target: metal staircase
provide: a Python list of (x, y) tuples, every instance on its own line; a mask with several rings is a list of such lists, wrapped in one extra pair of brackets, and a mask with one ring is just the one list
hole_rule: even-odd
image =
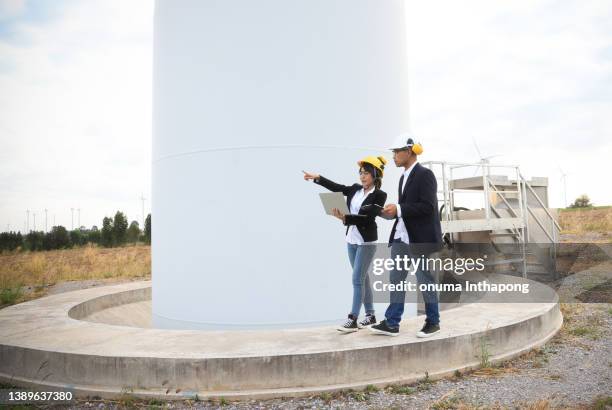
[[(451, 244), (458, 245), (465, 243), (486, 243), (496, 250), (496, 256), (486, 263), (490, 266), (498, 266), (500, 270), (516, 272), (524, 277), (539, 279), (556, 279), (555, 259), (560, 227), (554, 214), (547, 206), (547, 180), (535, 177), (531, 182), (523, 177), (518, 166), (510, 165), (495, 165), (484, 162), (478, 163), (459, 163), (431, 161), (421, 164), (430, 168), (438, 178), (438, 200), (441, 205), (441, 224), (443, 233)], [(484, 206), (480, 209), (465, 211), (457, 210), (457, 196), (467, 192), (482, 195)], [(481, 175), (464, 178), (457, 177), (458, 171), (474, 170), (481, 171)], [(534, 180), (538, 183), (537, 187), (532, 186)], [(497, 173), (491, 174), (492, 168)]]

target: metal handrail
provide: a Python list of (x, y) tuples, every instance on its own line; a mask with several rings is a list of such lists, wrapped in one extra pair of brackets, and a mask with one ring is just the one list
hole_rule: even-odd
[(546, 235), (551, 241), (553, 243), (555, 243), (554, 235), (551, 237), (546, 229), (530, 207), (527, 207), (528, 210), (534, 219), (542, 229), (543, 231)]
[[(506, 205), (508, 208), (509, 212), (515, 217), (519, 217), (519, 216), (512, 206), (511, 206), (500, 192), (504, 192), (502, 191), (498, 191), (496, 186), (489, 179), (488, 181), (489, 185), (493, 187), (495, 189), (492, 191), (488, 191), (491, 192), (495, 192), (502, 200)], [(500, 217), (500, 215), (493, 207), (491, 208), (498, 217)], [(512, 228), (512, 232), (517, 235), (519, 234), (517, 230)]]
[(519, 216), (514, 209), (507, 201), (502, 194), (502, 192), (509, 193), (518, 193), (518, 191), (498, 191), (496, 186), (489, 179), (488, 183), (495, 189), (493, 191), (489, 190), (489, 192), (493, 192), (497, 194), (502, 200), (515, 217), (519, 217)]
[[(483, 163), (480, 162), (472, 163), (454, 162), (438, 161), (425, 161), (420, 164), (424, 166), (429, 166), (430, 164), (439, 165), (443, 165), (452, 166), (453, 168), (457, 168), (457, 166), (463, 167), (466, 166), (473, 166), (482, 167)], [(517, 165), (501, 164), (484, 164), (485, 167), (498, 168), (517, 168)]]
[[(491, 211), (496, 215), (498, 219), (500, 219), (502, 218), (500, 214), (496, 208), (492, 207), (491, 206)], [(511, 231), (513, 235), (519, 235), (517, 228), (507, 228), (507, 230)], [(515, 216), (515, 218), (518, 218), (518, 216)]]
[[(560, 226), (557, 222), (554, 217), (548, 210), (537, 194), (531, 186), (525, 179), (522, 175), (521, 173), (520, 176), (522, 181), (525, 185), (532, 193), (537, 200), (540, 205), (545, 212), (553, 222), (557, 229), (561, 230)], [(529, 209), (529, 207), (527, 204), (527, 208)], [(525, 200), (526, 202), (526, 197)]]

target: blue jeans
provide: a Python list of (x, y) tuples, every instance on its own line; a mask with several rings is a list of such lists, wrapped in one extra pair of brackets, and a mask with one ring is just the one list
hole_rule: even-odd
[(368, 274), (368, 268), (374, 256), (376, 249), (376, 245), (358, 245), (347, 243), (349, 259), (352, 269), (353, 299), (350, 313), (358, 318), (363, 300), (365, 314), (374, 314), (372, 291)]
[[(389, 327), (398, 328), (404, 311), (405, 295), (405, 291), (393, 291), (391, 294), (391, 301), (385, 313), (386, 321)], [(426, 322), (435, 325), (439, 324), (439, 310), (437, 292), (433, 291), (422, 291), (425, 304), (426, 318)], [(411, 256), (409, 252), (409, 246), (398, 239), (394, 239), (391, 248), (391, 256), (394, 260), (398, 254), (402, 258), (406, 255), (410, 257), (418, 258), (420, 255)], [(421, 284), (431, 284), (435, 283), (433, 277), (429, 271), (425, 270), (417, 269), (415, 273), (417, 280), (417, 287)], [(406, 279), (408, 272), (407, 270), (398, 271), (394, 269), (390, 273), (390, 283), (397, 284)]]

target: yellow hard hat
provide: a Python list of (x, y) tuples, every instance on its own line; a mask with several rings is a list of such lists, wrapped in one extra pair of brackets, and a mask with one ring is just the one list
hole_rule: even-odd
[(384, 173), (384, 167), (387, 162), (385, 158), (382, 156), (368, 156), (357, 162), (358, 166), (362, 167), (364, 163), (367, 163), (371, 165), (380, 171), (380, 176), (382, 177)]

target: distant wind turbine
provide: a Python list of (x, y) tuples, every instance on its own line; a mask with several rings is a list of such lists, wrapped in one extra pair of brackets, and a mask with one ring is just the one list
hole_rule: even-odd
[(561, 180), (563, 188), (563, 201), (564, 199), (563, 206), (564, 208), (568, 206), (567, 197), (567, 175), (561, 167), (560, 165), (557, 165), (559, 170), (561, 174)]
[(483, 156), (476, 142), (475, 138), (472, 138), (473, 144), (477, 152), (478, 156), (480, 160), (480, 166), (476, 167), (475, 171), (473, 175), (475, 176), (478, 173), (478, 169), (482, 167), (484, 173), (484, 166), (490, 163), (490, 159), (497, 157), (499, 157), (502, 155), (495, 155)]

